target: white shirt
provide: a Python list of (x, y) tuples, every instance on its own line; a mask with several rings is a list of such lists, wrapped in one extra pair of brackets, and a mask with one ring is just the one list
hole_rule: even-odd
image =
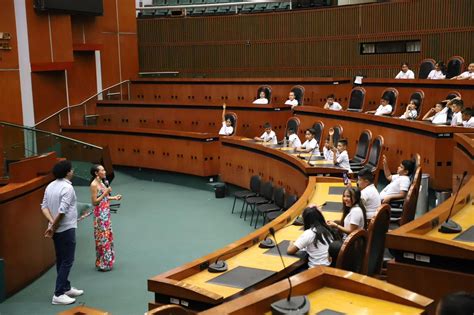
[(376, 213), (381, 204), (381, 199), (379, 194), (374, 184), (371, 184), (363, 189), (362, 191), (361, 189), (361, 200), (366, 210), (366, 213), (367, 219), (371, 219)]
[(260, 138), (265, 142), (270, 142), (272, 144), (277, 144), (277, 138), (275, 132), (272, 130), (270, 133), (264, 132), (261, 136)]
[(392, 179), (390, 183), (382, 190), (380, 194), (380, 198), (383, 199), (387, 196), (388, 196), (401, 193), (403, 191), (408, 192), (411, 182), (409, 177), (404, 175), (402, 176), (395, 174), (396, 175), (392, 175)]
[(441, 71), (431, 70), (427, 78), (428, 79), (437, 80), (441, 79), (445, 79), (446, 77), (446, 75)]
[(466, 79), (474, 79), (474, 72), (464, 71), (466, 72), (464, 72), (458, 76), (461, 78)]
[(54, 220), (61, 212), (65, 215), (59, 223), (58, 227), (55, 233), (59, 233), (73, 228), (77, 228), (77, 201), (75, 192), (71, 182), (67, 179), (63, 178), (64, 179), (57, 179), (50, 183), (46, 188), (41, 206), (42, 209), (49, 209)]
[[(354, 205), (350, 210), (349, 214), (345, 217), (344, 222), (344, 228), (346, 229), (350, 229), (350, 225), (352, 224), (357, 225), (360, 229), (364, 229), (365, 223), (362, 209), (357, 205)], [(348, 236), (346, 235), (343, 237), (345, 238)]]
[(414, 79), (415, 77), (414, 72), (411, 70), (407, 70), (407, 72), (400, 71), (395, 78), (396, 79)]
[(288, 99), (285, 103), (285, 105), (291, 105), (292, 107), (293, 109), (293, 107), (298, 105), (298, 101), (296, 99), (290, 100)]
[(316, 236), (314, 229), (306, 229), (293, 244), (300, 250), (305, 250), (308, 254), (308, 264), (309, 268), (321, 265), (325, 266), (329, 266), (330, 264), (328, 257), (329, 241), (327, 240), (327, 244), (324, 244), (319, 241), (318, 240), (317, 247), (314, 244), (314, 240)]
[(348, 170), (349, 173), (352, 173), (352, 171), (350, 167), (350, 164), (348, 154), (346, 150), (343, 151), (339, 153), (338, 151), (336, 154), (336, 158), (337, 166), (338, 166), (347, 170)]
[(453, 113), (452, 119), (451, 122), (451, 126), (456, 126), (462, 124), (462, 113), (460, 112), (456, 112), (458, 113)]
[(443, 108), (440, 112), (438, 112), (433, 116), (429, 118), (432, 122), (434, 124), (446, 124), (447, 118), (447, 107)]
[(313, 138), (314, 139), (308, 140), (306, 140), (301, 147), (302, 147), (305, 149), (312, 149), (312, 151), (313, 155), (318, 156), (320, 155), (319, 148), (319, 146), (317, 140)]
[(233, 132), (233, 127), (231, 126), (226, 126), (226, 122), (222, 122), (222, 126), (219, 131), (219, 135), (224, 135), (228, 136), (232, 134)]
[(467, 121), (463, 121), (463, 126), (465, 127), (474, 128), (474, 116), (472, 117)]
[(266, 98), (259, 98), (254, 101), (253, 100), (253, 104), (268, 104), (268, 99)]
[(323, 150), (323, 155), (325, 159), (325, 160), (332, 161), (333, 161), (333, 151), (329, 149), (327, 149), (324, 145)]
[(374, 115), (379, 116), (386, 115), (390, 115), (392, 112), (392, 106), (389, 104), (388, 104), (384, 106), (381, 103), (377, 109)]
[(342, 110), (342, 106), (337, 102), (333, 102), (330, 106), (329, 104), (329, 110), (339, 111)]
[(406, 112), (399, 117), (401, 119), (416, 119), (417, 115), (417, 113), (416, 109), (414, 109), (407, 112), (409, 113), (406, 113)]
[(288, 146), (294, 148), (300, 147), (301, 146), (301, 142), (299, 138), (296, 134), (291, 134), (289, 137), (289, 142)]

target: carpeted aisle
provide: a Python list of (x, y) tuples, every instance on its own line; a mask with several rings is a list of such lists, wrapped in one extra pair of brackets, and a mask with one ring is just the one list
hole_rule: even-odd
[[(148, 302), (153, 300), (152, 294), (147, 291), (147, 279), (151, 277), (211, 252), (240, 238), (253, 230), (248, 221), (244, 222), (237, 213), (230, 214), (233, 198), (215, 199), (212, 189), (204, 178), (155, 171), (126, 168), (118, 168), (113, 185), (113, 192), (124, 195), (119, 213), (111, 215), (115, 239), (116, 263), (113, 271), (105, 273), (97, 272), (94, 267), (95, 254), (91, 216), (78, 224), (76, 258), (70, 278), (74, 286), (85, 290), (85, 295), (78, 298), (76, 304), (81, 303), (108, 311), (115, 315), (143, 314), (146, 310)], [(56, 270), (52, 268), (35, 282), (0, 305), (0, 315), (16, 315), (33, 314), (44, 315), (55, 314), (72, 306), (51, 306), (51, 300), (54, 289)], [(89, 187), (75, 185), (78, 201), (89, 202)]]

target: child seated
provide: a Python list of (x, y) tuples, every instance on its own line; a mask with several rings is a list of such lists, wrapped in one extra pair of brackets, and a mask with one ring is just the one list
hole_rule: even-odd
[(451, 108), (453, 113), (451, 122), (451, 126), (455, 126), (462, 125), (462, 111), (464, 108), (464, 104), (463, 100), (459, 97), (456, 97), (449, 101), (447, 105)]
[(334, 241), (335, 237), (328, 225), (322, 213), (315, 207), (307, 207), (303, 212), (302, 216), (304, 225), (304, 232), (300, 235), (296, 241), (288, 246), (287, 253), (291, 255), (296, 253), (299, 250), (305, 250), (308, 255), (308, 267), (312, 268), (316, 266), (329, 266), (330, 262), (328, 258), (328, 250), (330, 243)]
[(445, 67), (443, 61), (438, 61), (435, 65), (435, 69), (431, 70), (429, 74), (428, 75), (427, 79), (434, 80), (444, 79), (446, 78), (445, 71)]
[(409, 69), (409, 67), (408, 63), (402, 63), (401, 66), (401, 71), (396, 75), (395, 79), (415, 79), (415, 76), (413, 71)]
[(333, 146), (332, 141), (334, 133), (334, 129), (330, 128), (329, 132), (330, 140), (329, 146), (330, 144), (333, 154), (333, 161), (334, 165), (345, 169), (350, 173), (352, 173), (350, 166), (349, 158), (347, 150), (347, 140), (343, 139), (338, 140), (337, 144), (337, 148)]
[(288, 147), (295, 148), (297, 148), (301, 146), (301, 142), (299, 138), (296, 134), (294, 129), (293, 128), (289, 128), (288, 131)]
[(361, 191), (361, 203), (365, 206), (367, 219), (371, 219), (376, 213), (381, 204), (381, 199), (379, 194), (374, 184), (374, 175), (370, 169), (364, 168), (358, 173), (357, 185)]
[(474, 128), (474, 109), (472, 108), (465, 108), (462, 112), (462, 118), (463, 122), (462, 123), (464, 127), (473, 128)]
[(226, 118), (225, 116), (226, 104), (223, 104), (222, 119), (222, 126), (220, 130), (219, 131), (219, 135), (222, 135), (229, 136), (233, 134), (233, 131), (232, 122), (230, 118)]
[(437, 104), (426, 113), (422, 119), (426, 121), (430, 121), (434, 124), (446, 124), (447, 118), (447, 108), (443, 102), (438, 102)]
[(265, 91), (261, 90), (259, 94), (259, 98), (253, 101), (253, 104), (268, 104), (269, 102), (267, 98), (266, 97)]
[(289, 96), (287, 102), (286, 100), (285, 105), (290, 105), (292, 109), (297, 106), (298, 106), (298, 101), (295, 96), (295, 93), (291, 91), (290, 93), (289, 91)]
[(416, 119), (418, 114), (417, 112), (418, 104), (418, 100), (414, 99), (412, 99), (409, 104), (408, 104), (405, 112), (398, 118), (403, 119)]
[(328, 136), (325, 141), (325, 143), (323, 149), (323, 157), (326, 159), (324, 160), (333, 161), (333, 155), (332, 146), (334, 146), (330, 143), (332, 143), (331, 136)]
[(265, 131), (264, 132), (260, 137), (255, 137), (254, 140), (258, 142), (261, 142), (273, 144), (277, 144), (277, 138), (275, 133), (272, 129), (272, 128), (271, 124), (267, 122), (263, 126)]
[(414, 162), (411, 160), (403, 160), (397, 169), (397, 174), (392, 175), (388, 167), (386, 155), (383, 155), (383, 167), (385, 176), (390, 183), (381, 191), (380, 196), (382, 203), (390, 203), (390, 201), (400, 199), (404, 199), (410, 187), (411, 181), (409, 176), (413, 173), (414, 169)]
[(471, 62), (468, 67), (468, 71), (466, 71), (464, 72), (459, 75), (452, 78), (450, 79), (452, 80), (456, 79), (457, 80), (474, 80), (474, 62)]
[(327, 100), (324, 106), (324, 110), (325, 109), (331, 110), (338, 111), (342, 110), (342, 106), (337, 102), (335, 102), (335, 96), (332, 94), (327, 96)]
[(381, 98), (381, 103), (377, 109), (378, 110), (372, 111), (368, 111), (365, 113), (369, 114), (373, 114), (377, 116), (388, 115), (390, 115), (391, 114), (393, 109), (392, 107), (393, 106), (389, 104), (390, 100), (389, 97), (385, 96), (386, 97)]
[(306, 140), (301, 146), (296, 148), (296, 151), (301, 152), (311, 153), (316, 156), (320, 155), (319, 149), (319, 145), (316, 139), (314, 138), (316, 134), (316, 131), (312, 128), (306, 130), (305, 135)]

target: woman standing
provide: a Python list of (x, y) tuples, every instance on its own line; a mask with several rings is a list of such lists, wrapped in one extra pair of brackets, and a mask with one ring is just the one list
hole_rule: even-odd
[(90, 172), (92, 177), (90, 186), (91, 200), (94, 207), (94, 234), (96, 249), (96, 268), (100, 271), (110, 271), (113, 267), (115, 261), (115, 257), (113, 239), (113, 235), (111, 223), (110, 207), (109, 200), (121, 200), (121, 195), (111, 196), (112, 188), (104, 183), (106, 180), (106, 172), (103, 166), (98, 164), (92, 166)]

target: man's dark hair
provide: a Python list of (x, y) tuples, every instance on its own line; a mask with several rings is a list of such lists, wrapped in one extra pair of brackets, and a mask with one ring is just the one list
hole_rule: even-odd
[(474, 113), (474, 109), (472, 108), (465, 108), (462, 110), (462, 114), (472, 117)]
[(461, 315), (474, 314), (474, 296), (472, 293), (464, 292), (457, 292), (446, 295), (440, 301), (438, 305), (438, 310), (437, 314), (444, 315)]
[(263, 126), (264, 129), (271, 128), (271, 124), (267, 122), (267, 124), (266, 122)]
[(401, 163), (408, 172), (407, 176), (408, 175), (409, 176), (413, 173), (415, 165), (414, 161), (412, 160), (403, 160)]
[(375, 182), (374, 181), (374, 175), (370, 169), (365, 167), (358, 172), (358, 177), (365, 180), (369, 181), (371, 183)]
[(63, 160), (54, 165), (52, 172), (54, 176), (56, 179), (60, 179), (65, 178), (68, 173), (72, 170), (72, 165), (70, 161), (68, 160)]

